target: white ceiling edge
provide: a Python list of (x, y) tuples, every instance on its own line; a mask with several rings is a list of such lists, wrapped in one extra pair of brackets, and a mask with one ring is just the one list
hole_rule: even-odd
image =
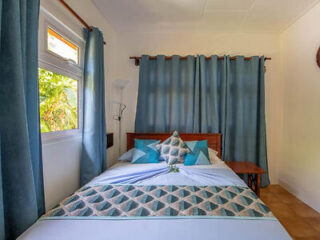
[(220, 33), (249, 34), (265, 34), (280, 35), (284, 32), (311, 10), (318, 4), (320, 3), (320, 0), (314, 0), (311, 4), (289, 23), (284, 27), (280, 30), (273, 31), (271, 30), (246, 30), (242, 29), (232, 30), (219, 30), (197, 29), (195, 32), (194, 28), (184, 29), (162, 29), (156, 28), (150, 24), (147, 29), (147, 25), (141, 25), (134, 28), (130, 27), (126, 28), (122, 28), (116, 27), (114, 23), (109, 19), (107, 17), (102, 11), (102, 9), (97, 6), (94, 0), (90, 0), (97, 9), (106, 20), (117, 33), (126, 33), (130, 32), (130, 33), (134, 32), (138, 34), (162, 34), (185, 33), (195, 33), (199, 34), (210, 33)]
[(96, 4), (93, 0), (90, 0), (91, 2), (95, 7), (98, 11), (103, 17), (110, 25), (112, 29), (116, 32), (119, 32), (119, 30), (112, 22), (111, 20), (110, 22), (110, 18), (109, 20), (102, 11)]
[(316, 0), (309, 5), (311, 6), (309, 6), (301, 13), (294, 19), (285, 27), (281, 30), (279, 32), (280, 35), (293, 25), (301, 18), (314, 8), (317, 4), (320, 4), (320, 0)]
[(146, 30), (146, 29), (138, 31), (135, 29), (117, 29), (116, 33), (122, 34), (126, 33), (147, 34), (196, 34), (200, 34), (198, 35), (205, 34), (219, 33), (234, 34), (260, 34), (277, 35), (281, 35), (282, 33), (283, 32), (276, 31), (260, 30), (262, 31), (256, 30), (240, 30), (242, 29), (236, 30), (211, 30), (205, 29), (201, 30), (187, 29), (182, 29), (160, 30), (162, 29), (154, 30)]

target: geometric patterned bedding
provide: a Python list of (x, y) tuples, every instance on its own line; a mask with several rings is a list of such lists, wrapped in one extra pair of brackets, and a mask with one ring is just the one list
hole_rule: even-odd
[(63, 201), (55, 208), (46, 213), (43, 217), (49, 218), (52, 217), (109, 217), (113, 218), (122, 217), (134, 217), (138, 219), (141, 217), (167, 217), (192, 216), (197, 217), (204, 216), (211, 217), (215, 216), (232, 217), (261, 218), (275, 218), (270, 210), (256, 195), (250, 188), (234, 186), (192, 186), (170, 185), (149, 185), (145, 186), (133, 185), (102, 185), (98, 186), (85, 186)]

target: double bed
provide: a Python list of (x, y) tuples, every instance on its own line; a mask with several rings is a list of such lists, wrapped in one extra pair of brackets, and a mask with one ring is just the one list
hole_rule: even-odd
[[(264, 204), (233, 171), (222, 162), (218, 164), (186, 166), (182, 164), (176, 164), (180, 172), (172, 172), (165, 162), (142, 164), (132, 164), (128, 162), (119, 162), (60, 203), (57, 207), (49, 211), (17, 239), (23, 240), (36, 239), (57, 239), (61, 240), (82, 239), (111, 240), (134, 239), (144, 240), (177, 239), (191, 240), (196, 239), (249, 239), (277, 239), (282, 240), (291, 239), (287, 232)], [(217, 151), (219, 157), (221, 153), (221, 134), (180, 134), (181, 138), (186, 141), (201, 140), (208, 140), (208, 147)], [(171, 134), (150, 134), (128, 133), (127, 138), (127, 149), (134, 148), (134, 139), (148, 139), (165, 140)]]

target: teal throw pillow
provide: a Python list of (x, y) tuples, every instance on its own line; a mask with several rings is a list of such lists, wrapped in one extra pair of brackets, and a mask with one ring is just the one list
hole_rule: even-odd
[(146, 140), (142, 139), (134, 139), (134, 148), (133, 155), (131, 163), (133, 164), (140, 163), (159, 163), (159, 157), (160, 155), (155, 146), (160, 143), (160, 141), (147, 139)]
[(187, 147), (192, 151), (186, 155), (185, 158), (184, 165), (210, 165), (209, 155), (208, 151), (207, 140), (202, 140), (204, 141), (187, 141), (184, 143), (188, 146)]

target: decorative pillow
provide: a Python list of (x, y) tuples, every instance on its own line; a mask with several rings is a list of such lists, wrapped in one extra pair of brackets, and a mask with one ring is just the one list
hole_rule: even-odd
[(128, 162), (132, 161), (133, 156), (134, 148), (131, 148), (131, 149), (120, 156), (118, 160), (121, 161), (130, 161)]
[(217, 156), (218, 152), (211, 148), (208, 148), (209, 154), (209, 159), (212, 165), (213, 164), (217, 164), (223, 162), (218, 156), (218, 154)]
[(155, 147), (156, 145), (160, 143), (160, 141), (147, 139), (148, 140), (138, 139), (134, 139), (135, 146), (134, 148), (133, 155), (131, 163), (135, 164), (138, 163), (158, 163), (159, 161), (159, 153)]
[(207, 140), (202, 140), (204, 141), (186, 141), (185, 143), (191, 151), (191, 152), (187, 154), (185, 158), (184, 165), (210, 165), (209, 155), (207, 143)]
[(174, 132), (171, 137), (170, 137), (160, 144), (159, 143), (156, 147), (160, 153), (160, 158), (164, 160), (170, 165), (174, 164), (177, 162), (183, 162), (184, 160), (185, 155), (190, 152), (190, 151), (183, 141), (180, 137), (177, 131), (174, 131)]

